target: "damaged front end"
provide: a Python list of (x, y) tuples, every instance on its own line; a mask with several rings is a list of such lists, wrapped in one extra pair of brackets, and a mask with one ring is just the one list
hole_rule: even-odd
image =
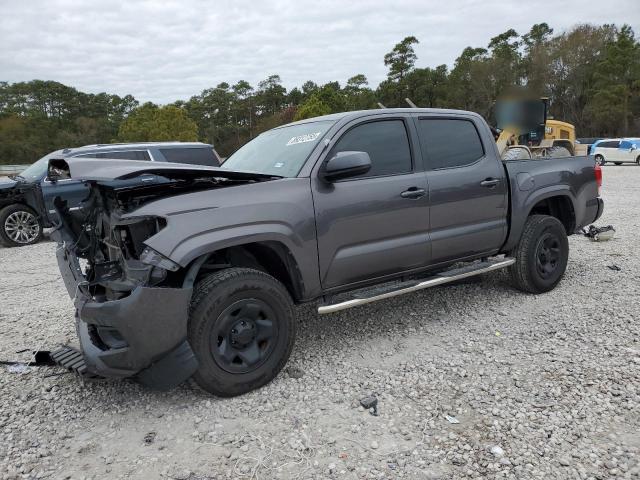
[(97, 186), (92, 188), (87, 204), (81, 209), (68, 211), (61, 200), (56, 199), (56, 207), (62, 223), (53, 235), (58, 240), (57, 259), (66, 286), (76, 308), (76, 327), (88, 372), (107, 377), (137, 377), (143, 384), (162, 389), (170, 388), (190, 377), (197, 368), (197, 362), (186, 339), (187, 314), (192, 290), (170, 280), (171, 275), (180, 267), (142, 243), (164, 227), (163, 218), (139, 218), (123, 219), (120, 209), (114, 204), (108, 206), (108, 196)]
[[(51, 235), (58, 242), (57, 259), (64, 282), (76, 309), (76, 327), (87, 370), (93, 374), (112, 378), (135, 377), (143, 384), (159, 389), (169, 389), (189, 378), (199, 366), (187, 339), (187, 319), (192, 290), (183, 267), (144, 244), (168, 225), (164, 217), (135, 216), (135, 210), (148, 202), (173, 195), (218, 187), (247, 180), (219, 178), (212, 174), (195, 176), (181, 171), (174, 176), (166, 174), (142, 178), (132, 173), (114, 179), (88, 180), (90, 194), (79, 207), (68, 208), (64, 198), (58, 197), (53, 201), (60, 223)], [(50, 164), (50, 176), (60, 175), (59, 166), (53, 159)]]

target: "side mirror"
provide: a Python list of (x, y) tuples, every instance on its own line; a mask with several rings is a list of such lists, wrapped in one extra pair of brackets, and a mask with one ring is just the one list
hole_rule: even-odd
[(368, 153), (357, 151), (344, 151), (338, 153), (324, 164), (320, 171), (320, 178), (326, 182), (332, 182), (343, 179), (358, 176), (367, 173), (371, 168), (371, 161)]

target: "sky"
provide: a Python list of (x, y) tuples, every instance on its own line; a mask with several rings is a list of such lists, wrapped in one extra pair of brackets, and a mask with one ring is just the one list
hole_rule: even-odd
[(541, 1), (479, 0), (370, 0), (366, 1), (202, 0), (93, 1), (65, 0), (0, 0), (0, 81), (55, 80), (83, 91), (94, 93), (133, 94), (138, 100), (165, 103), (188, 98), (225, 81), (232, 84), (244, 78), (254, 86), (269, 75), (278, 74), (288, 89), (310, 80), (320, 84), (336, 80), (344, 84), (352, 75), (364, 73), (373, 88), (387, 76), (383, 58), (404, 36), (415, 35), (421, 43), (416, 48), (418, 67), (452, 64), (466, 46), (486, 47), (490, 38), (511, 28), (523, 34), (535, 23), (546, 22), (558, 33), (580, 23), (629, 23), (640, 37), (640, 0), (547, 0)]

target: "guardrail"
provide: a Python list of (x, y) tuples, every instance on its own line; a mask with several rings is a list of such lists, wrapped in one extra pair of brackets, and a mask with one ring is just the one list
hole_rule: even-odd
[(0, 165), (0, 176), (4, 176), (8, 175), (17, 174), (21, 172), (26, 169), (30, 165)]

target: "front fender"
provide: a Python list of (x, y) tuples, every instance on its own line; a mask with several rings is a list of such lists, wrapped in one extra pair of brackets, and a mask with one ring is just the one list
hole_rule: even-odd
[[(232, 247), (258, 243), (267, 244), (277, 243), (287, 249), (297, 266), (304, 285), (303, 298), (312, 298), (320, 294), (320, 287), (317, 264), (317, 246), (315, 239), (307, 240), (295, 232), (290, 226), (283, 223), (269, 222), (257, 224), (236, 225), (203, 232), (186, 238), (176, 245), (175, 249), (166, 256), (183, 267), (187, 267), (196, 259), (213, 252)], [(146, 242), (150, 247), (155, 249), (153, 238)]]
[(145, 241), (147, 245), (183, 267), (187, 267), (196, 258), (222, 249), (251, 243), (276, 242), (287, 248), (295, 260), (304, 282), (307, 295), (319, 295), (320, 287), (314, 210), (309, 189), (309, 179), (288, 179), (279, 181), (221, 189), (216, 191), (206, 191), (175, 197), (151, 204), (133, 213), (137, 215), (152, 214), (164, 216), (167, 225), (155, 235)]
[[(201, 232), (186, 238), (177, 244), (167, 256), (181, 266), (186, 267), (195, 259), (205, 254), (222, 249), (251, 243), (272, 241), (281, 243), (289, 249), (297, 260), (296, 252), (300, 254), (306, 243), (287, 224), (270, 222), (268, 223), (237, 225)], [(154, 243), (152, 239), (146, 243), (154, 249)]]

